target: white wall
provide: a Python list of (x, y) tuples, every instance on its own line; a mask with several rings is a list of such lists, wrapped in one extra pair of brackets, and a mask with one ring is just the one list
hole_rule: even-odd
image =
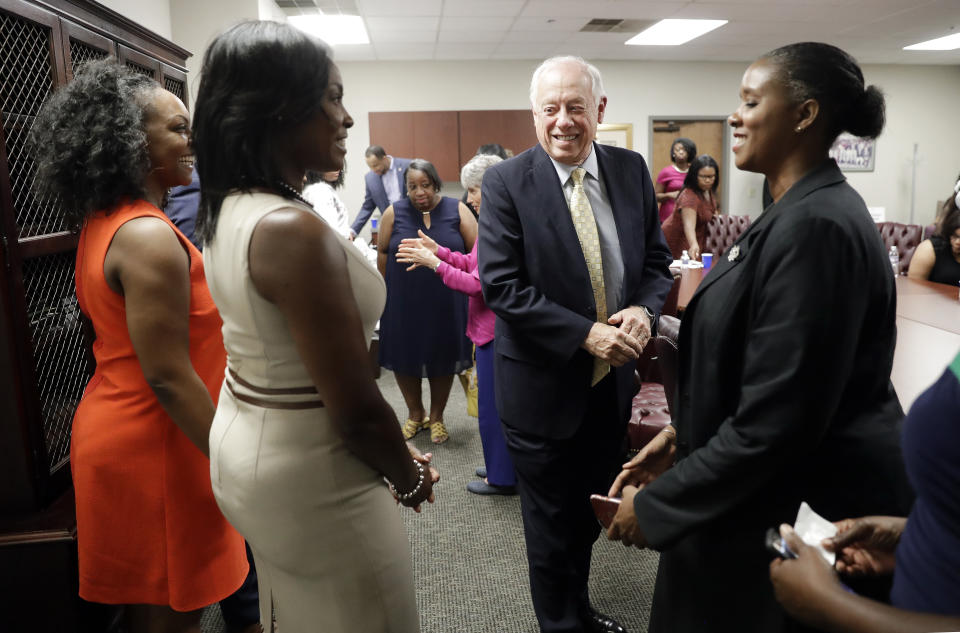
[(139, 0), (97, 0), (103, 5), (141, 25), (167, 39), (171, 39), (172, 27), (170, 5), (167, 0), (153, 0), (149, 1)]
[[(918, 171), (915, 222), (925, 224), (932, 220), (935, 203), (949, 193), (960, 169), (960, 137), (956, 125), (956, 107), (960, 102), (960, 66), (899, 66), (865, 66), (866, 81), (879, 85), (887, 93), (888, 123), (884, 134), (878, 140), (875, 172), (847, 174), (850, 181), (869, 205), (886, 207), (887, 220), (909, 221), (911, 160), (914, 142), (919, 144), (921, 162)], [(412, 62), (345, 62), (340, 65), (345, 84), (345, 102), (355, 122), (348, 141), (348, 177), (341, 196), (354, 214), (363, 200), (363, 151), (369, 143), (368, 112), (373, 111), (484, 109), (516, 109), (528, 107), (529, 77), (537, 61), (444, 62)], [(649, 116), (727, 116), (738, 104), (738, 86), (747, 63), (627, 62), (598, 62), (609, 98), (605, 122), (633, 124), (634, 149), (646, 155), (649, 147)], [(762, 177), (733, 169), (729, 175), (728, 210), (734, 214), (760, 214)], [(725, 164), (733, 166), (732, 153)]]
[[(261, 5), (268, 1), (273, 4), (273, 0), (204, 0), (200, 3), (196, 0), (169, 0), (171, 17), (173, 26), (173, 41), (194, 54), (187, 61), (189, 97), (189, 106), (192, 112), (198, 86), (198, 78), (204, 52), (211, 41), (220, 33), (234, 24), (246, 20), (260, 20)], [(229, 21), (225, 21), (224, 16), (232, 16)]]

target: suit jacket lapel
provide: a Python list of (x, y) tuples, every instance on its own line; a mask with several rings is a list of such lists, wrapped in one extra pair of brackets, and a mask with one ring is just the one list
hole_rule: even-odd
[[(699, 294), (745, 259), (756, 236), (780, 214), (814, 190), (846, 180), (833, 159), (828, 159), (812, 170), (791, 187), (780, 200), (766, 208), (758, 219), (742, 234), (728, 251), (726, 257), (721, 257), (701, 283), (691, 300), (691, 305)], [(734, 251), (736, 247), (736, 257), (730, 258)]]
[[(632, 202), (628, 191), (620, 185), (630, 182), (629, 176), (621, 173), (620, 166), (602, 145), (594, 142), (594, 150), (597, 154), (600, 175), (609, 200), (615, 221), (624, 269), (623, 288), (629, 287), (631, 271), (640, 270), (641, 266), (634, 264), (636, 252), (631, 238), (634, 234), (633, 222), (638, 221), (643, 223), (645, 219), (634, 215), (638, 213), (643, 213), (642, 200)], [(638, 187), (634, 194), (642, 196), (642, 188)], [(618, 310), (625, 306), (616, 306)]]
[(555, 244), (544, 244), (545, 248), (558, 248), (562, 252), (571, 254), (575, 261), (567, 272), (589, 286), (589, 274), (567, 201), (557, 174), (556, 169), (546, 152), (538, 145), (535, 150), (531, 166), (531, 176), (534, 182), (539, 184), (536, 188), (539, 195), (538, 216), (532, 220), (539, 223), (549, 235), (551, 232), (556, 240)]

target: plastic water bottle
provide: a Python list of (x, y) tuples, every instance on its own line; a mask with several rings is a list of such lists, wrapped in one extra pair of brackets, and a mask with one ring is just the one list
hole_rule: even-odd
[(896, 246), (890, 246), (889, 259), (892, 269), (894, 276), (898, 275), (900, 271), (900, 261), (898, 251)]
[(688, 268), (690, 263), (690, 258), (687, 250), (683, 250), (681, 257), (681, 268)]

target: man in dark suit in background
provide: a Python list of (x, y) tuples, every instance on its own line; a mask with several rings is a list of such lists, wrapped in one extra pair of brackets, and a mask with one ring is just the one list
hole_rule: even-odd
[(387, 155), (383, 147), (376, 145), (372, 145), (365, 150), (365, 159), (370, 170), (365, 176), (365, 199), (350, 229), (350, 240), (354, 239), (364, 226), (372, 214), (374, 209), (378, 208), (382, 214), (392, 203), (406, 196), (406, 185), (403, 174), (405, 170), (411, 161), (405, 158), (397, 158)]
[(592, 547), (600, 528), (589, 505), (589, 494), (606, 492), (618, 467), (634, 389), (634, 362), (652, 335), (657, 315), (672, 284), (669, 253), (659, 226), (654, 190), (646, 163), (638, 153), (593, 143), (607, 103), (599, 71), (580, 58), (550, 58), (535, 71), (531, 84), (531, 100), (539, 145), (488, 170), (483, 180), (479, 240), (479, 272), (487, 305), (496, 313), (495, 385), (498, 410), (518, 476), (534, 607), (542, 632), (623, 632), (622, 626), (591, 608), (587, 589)]

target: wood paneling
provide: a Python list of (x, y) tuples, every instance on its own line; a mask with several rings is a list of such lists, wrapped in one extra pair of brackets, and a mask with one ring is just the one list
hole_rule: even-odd
[(536, 135), (530, 110), (493, 110), (486, 111), (371, 112), (369, 116), (370, 144), (382, 146), (390, 155), (408, 158), (422, 158), (434, 163), (443, 181), (458, 181), (460, 169), (475, 153), (480, 144), (498, 143), (518, 153), (536, 144)]
[(412, 117), (414, 133), (414, 153), (409, 157), (426, 159), (433, 163), (443, 181), (454, 181), (459, 180), (459, 163), (458, 113), (454, 111), (439, 111), (435, 112), (414, 112)]
[(370, 145), (381, 145), (390, 155), (406, 158), (419, 158), (428, 160), (436, 167), (443, 181), (459, 180), (459, 166), (458, 113), (454, 111), (421, 111), (419, 112), (373, 112), (369, 113)]
[(460, 163), (461, 167), (474, 156), (478, 147), (485, 144), (497, 143), (517, 154), (536, 144), (537, 140), (532, 114), (529, 109), (515, 110), (460, 111)]

